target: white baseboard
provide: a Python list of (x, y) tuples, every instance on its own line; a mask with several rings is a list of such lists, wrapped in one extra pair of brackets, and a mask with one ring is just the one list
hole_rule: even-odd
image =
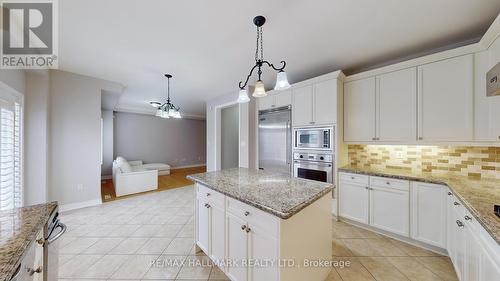
[(86, 207), (94, 206), (102, 204), (102, 200), (99, 198), (97, 199), (96, 199), (80, 202), (71, 203), (67, 204), (63, 204), (59, 206), (59, 211), (62, 212), (66, 212), (72, 210), (78, 209)]
[(201, 163), (203, 164), (194, 164), (192, 165), (178, 166), (170, 168), (173, 170), (178, 169), (188, 168), (199, 167), (206, 166), (206, 163)]

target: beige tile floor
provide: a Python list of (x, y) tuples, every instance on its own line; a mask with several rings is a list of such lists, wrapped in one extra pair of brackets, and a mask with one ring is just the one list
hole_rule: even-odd
[[(95, 207), (82, 209), (61, 214), (62, 219), (68, 226), (68, 232), (60, 239), (59, 272), (59, 281), (150, 280), (229, 280), (217, 267), (210, 264), (208, 258), (201, 254), (196, 255), (194, 249), (194, 195), (193, 186), (175, 189), (141, 195), (111, 202)], [(457, 280), (456, 276), (449, 259), (417, 247), (412, 246), (345, 223), (332, 220), (333, 235), (332, 239), (333, 259), (342, 262), (346, 266), (333, 268), (327, 281), (398, 280)]]

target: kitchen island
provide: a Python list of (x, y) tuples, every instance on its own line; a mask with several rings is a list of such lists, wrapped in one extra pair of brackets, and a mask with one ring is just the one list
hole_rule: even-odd
[(191, 175), (187, 177), (196, 182), (196, 204), (195, 208), (196, 220), (196, 244), (199, 249), (207, 254), (232, 281), (279, 281), (293, 281), (298, 280), (323, 281), (329, 274), (332, 254), (331, 243), (332, 232), (331, 225), (331, 193), (334, 186), (330, 184), (291, 177), (287, 174), (242, 168), (236, 168), (225, 170)]

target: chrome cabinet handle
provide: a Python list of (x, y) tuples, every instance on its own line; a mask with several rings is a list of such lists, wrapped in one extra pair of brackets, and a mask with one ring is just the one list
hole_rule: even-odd
[(212, 207), (208, 204), (204, 205), (207, 207), (205, 208), (209, 208)]
[(463, 218), (466, 220), (467, 220), (471, 221), (472, 219), (473, 218), (467, 215)]
[(423, 140), (423, 137), (418, 137), (418, 140)]
[(40, 267), (36, 268), (38, 269), (27, 268), (27, 271), (30, 276), (34, 275), (36, 273), (40, 273), (42, 272), (42, 268)]
[(376, 138), (374, 137), (372, 137), (372, 140), (376, 140)]
[(365, 187), (366, 190), (369, 190), (369, 187)]
[(206, 195), (207, 197), (211, 195), (211, 193), (206, 193)]
[(386, 182), (387, 186), (388, 185), (392, 184), (390, 182)]
[(251, 228), (247, 227), (245, 231), (248, 233), (251, 231)]
[(62, 236), (67, 230), (67, 226), (64, 224), (60, 222), (59, 221), (56, 227), (57, 228), (61, 228), (61, 231), (53, 237), (47, 239), (47, 243), (50, 244), (52, 243)]
[(246, 225), (242, 225), (241, 228), (243, 230), (244, 230), (248, 227)]
[(446, 193), (450, 196), (453, 194), (450, 192)]
[(461, 204), (455, 201), (453, 204), (456, 206), (460, 205)]
[(247, 216), (251, 213), (249, 211), (245, 211), (244, 214), (246, 216)]
[(464, 225), (460, 220), (456, 220), (456, 224), (460, 227), (463, 227)]
[(356, 179), (354, 178), (356, 177), (351, 177), (352, 180)]

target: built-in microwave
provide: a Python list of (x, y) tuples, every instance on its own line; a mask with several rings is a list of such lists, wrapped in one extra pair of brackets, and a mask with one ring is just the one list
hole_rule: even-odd
[(294, 128), (294, 149), (303, 149), (326, 150), (333, 150), (334, 144), (333, 146), (334, 132), (333, 127), (327, 127), (311, 128)]

